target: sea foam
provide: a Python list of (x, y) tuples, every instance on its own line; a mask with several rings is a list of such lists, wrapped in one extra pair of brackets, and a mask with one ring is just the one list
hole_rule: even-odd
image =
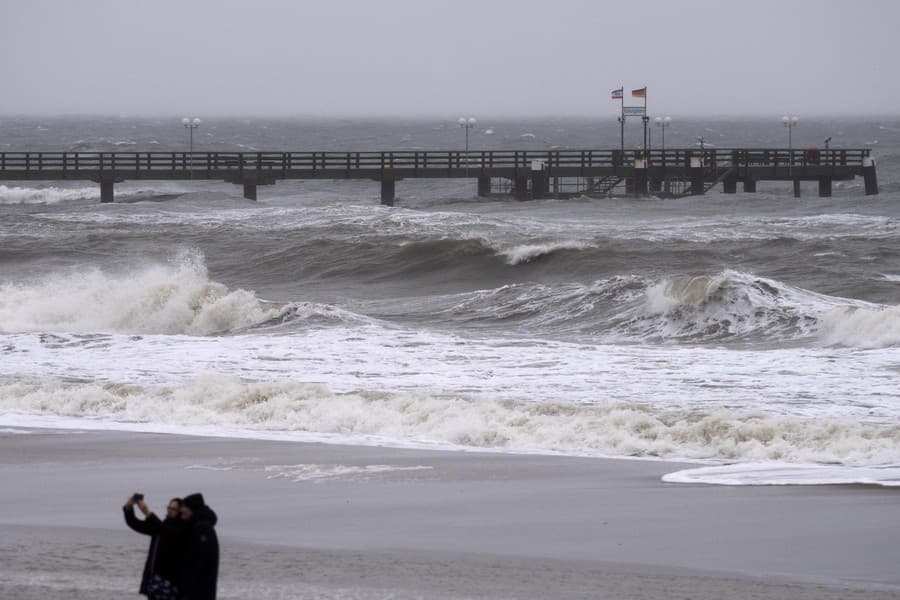
[(363, 391), (336, 393), (324, 386), (286, 382), (246, 382), (223, 376), (207, 376), (179, 386), (144, 386), (115, 383), (86, 383), (57, 380), (5, 380), (0, 383), (0, 416), (1, 425), (29, 426), (27, 416), (43, 417), (89, 417), (94, 426), (103, 421), (109, 429), (128, 428), (129, 424), (141, 424), (144, 431), (170, 431), (173, 426), (182, 428), (179, 432), (262, 438), (275, 434), (283, 438), (348, 443), (486, 450), (519, 453), (557, 453), (586, 456), (634, 457), (694, 461), (772, 461), (860, 466), (900, 463), (900, 426), (864, 424), (848, 420), (783, 417), (725, 409), (699, 410), (670, 410), (635, 404), (590, 405), (558, 402), (544, 403), (473, 397)]
[(670, 483), (684, 483), (738, 486), (779, 485), (876, 485), (888, 487), (900, 487), (900, 464), (890, 464), (867, 466), (826, 465), (818, 464), (794, 464), (779, 462), (756, 462), (717, 466), (710, 466), (683, 470), (663, 475), (663, 481)]
[(98, 186), (69, 189), (53, 187), (34, 188), (0, 185), (0, 204), (55, 204), (68, 201), (100, 198), (100, 190)]
[(880, 307), (868, 307), (846, 306), (834, 308), (823, 317), (821, 338), (830, 344), (866, 348), (880, 348), (900, 345), (900, 305)]

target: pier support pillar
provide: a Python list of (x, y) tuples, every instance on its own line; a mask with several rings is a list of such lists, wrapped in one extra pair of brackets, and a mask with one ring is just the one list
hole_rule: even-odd
[(743, 182), (743, 191), (746, 193), (755, 193), (757, 190), (757, 184), (756, 180), (750, 179), (745, 179)]
[(705, 185), (704, 170), (701, 168), (691, 168), (690, 171), (691, 191), (691, 195), (703, 195), (705, 192)]
[(101, 195), (101, 203), (114, 203), (114, 179), (104, 179), (100, 181)]
[(800, 180), (798, 179), (794, 179), (793, 182), (793, 194), (795, 198), (800, 198), (801, 196), (800, 185)]
[(635, 158), (633, 171), (633, 194), (636, 196), (644, 196), (648, 195), (648, 179), (649, 175), (647, 162), (645, 158)]
[(644, 196), (648, 195), (648, 178), (646, 169), (635, 169), (634, 184), (634, 196)]
[(634, 181), (635, 181), (633, 177), (625, 178), (625, 195), (635, 195), (635, 185)]
[(514, 180), (514, 184), (513, 189), (514, 197), (519, 200), (528, 200), (528, 178), (523, 176), (517, 176)]
[(381, 205), (388, 206), (394, 206), (395, 196), (395, 180), (381, 180)]
[(491, 177), (478, 177), (477, 184), (477, 195), (480, 197), (486, 197), (490, 195), (491, 191)]
[(832, 179), (828, 177), (823, 177), (818, 180), (818, 193), (819, 197), (832, 197)]
[(531, 181), (532, 197), (535, 199), (547, 197), (548, 187), (548, 179), (545, 171), (532, 170), (530, 179)]
[(875, 165), (875, 161), (871, 157), (864, 160), (863, 172), (865, 187), (865, 195), (875, 195), (879, 194), (879, 190)]
[(723, 181), (723, 192), (726, 194), (735, 194), (737, 191), (737, 187), (738, 179), (735, 177), (726, 177)]
[(256, 181), (243, 181), (243, 197), (248, 200), (257, 201), (257, 185)]

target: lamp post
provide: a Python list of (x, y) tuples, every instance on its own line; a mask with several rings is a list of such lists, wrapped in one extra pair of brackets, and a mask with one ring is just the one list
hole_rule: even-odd
[(190, 165), (189, 174), (191, 181), (193, 177), (193, 131), (200, 126), (201, 120), (196, 117), (192, 119), (186, 117), (181, 120), (183, 126), (189, 131), (189, 149)]
[(788, 129), (789, 149), (789, 175), (793, 180), (792, 173), (793, 160), (792, 145), (792, 129), (798, 125), (799, 120), (797, 116), (782, 116), (782, 124)]
[(469, 131), (477, 125), (477, 120), (473, 117), (466, 118), (461, 116), (458, 120), (459, 126), (465, 130), (465, 144), (466, 166), (465, 174), (467, 178), (469, 175)]
[(661, 146), (663, 154), (663, 162), (665, 165), (665, 129), (670, 126), (672, 121), (671, 117), (667, 116), (663, 118), (661, 117), (655, 117), (655, 125), (661, 129), (661, 133), (662, 137), (661, 142)]
[[(645, 114), (642, 116), (643, 130), (643, 150), (645, 162), (648, 158), (648, 124), (651, 118)], [(643, 108), (646, 110), (646, 107)]]

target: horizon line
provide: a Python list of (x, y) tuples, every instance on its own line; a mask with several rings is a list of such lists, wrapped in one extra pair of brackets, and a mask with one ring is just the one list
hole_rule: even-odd
[[(341, 113), (325, 114), (294, 112), (214, 112), (206, 113), (206, 119), (277, 119), (300, 120), (353, 120), (357, 119), (401, 121), (440, 120), (456, 123), (455, 113), (422, 113), (405, 115), (392, 113)], [(868, 113), (820, 111), (805, 113), (795, 111), (775, 112), (748, 111), (713, 113), (677, 112), (653, 113), (649, 116), (669, 116), (691, 120), (760, 119), (780, 118), (785, 114), (797, 114), (802, 119), (841, 118), (864, 119), (888, 118), (900, 119), (900, 111), (895, 113), (887, 112)], [(181, 120), (184, 114), (171, 112), (112, 112), (96, 111), (46, 112), (42, 111), (26, 112), (0, 112), (0, 119), (19, 118), (112, 118), (117, 119), (140, 118), (160, 118)], [(475, 115), (479, 121), (486, 119), (501, 120), (523, 119), (528, 120), (585, 119), (603, 121), (617, 119), (618, 113), (603, 115), (583, 113), (548, 113), (544, 112), (499, 114), (489, 112), (480, 117)], [(201, 113), (191, 115), (204, 118)]]

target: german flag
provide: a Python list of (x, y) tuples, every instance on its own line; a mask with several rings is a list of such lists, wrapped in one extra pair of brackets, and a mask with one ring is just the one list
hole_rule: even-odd
[(647, 88), (645, 85), (645, 87), (638, 89), (634, 89), (631, 93), (632, 97), (639, 98), (646, 98), (647, 96)]

